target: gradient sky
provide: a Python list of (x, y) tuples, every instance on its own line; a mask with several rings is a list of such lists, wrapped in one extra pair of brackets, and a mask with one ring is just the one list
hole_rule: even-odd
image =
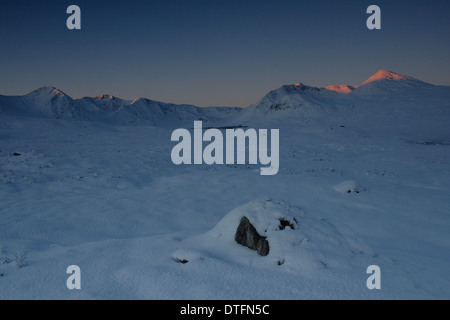
[[(126, 99), (143, 97), (166, 102), (195, 104), (201, 106), (247, 106), (263, 97), (267, 92), (283, 85), (299, 82), (315, 86), (342, 84), (359, 85), (379, 69), (386, 69), (409, 75), (433, 84), (450, 85), (450, 0), (371, 1), (233, 0), (136, 0), (120, 1), (50, 0), (42, 1), (2, 0), (0, 4), (0, 94), (7, 95), (25, 94), (41, 86), (55, 86), (74, 98), (108, 93)], [(69, 31), (66, 27), (66, 8), (72, 4), (80, 5), (82, 12), (82, 31)], [(366, 28), (366, 8), (373, 3), (382, 8), (382, 31), (371, 31)]]

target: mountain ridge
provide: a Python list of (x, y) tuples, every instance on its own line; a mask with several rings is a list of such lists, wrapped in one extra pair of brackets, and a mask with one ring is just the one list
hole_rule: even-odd
[[(321, 87), (309, 86), (301, 82), (288, 85), (284, 85), (277, 89), (271, 91), (255, 104), (245, 108), (221, 107), (209, 107), (203, 108), (192, 105), (167, 103), (144, 98), (140, 98), (133, 100), (125, 100), (110, 94), (102, 94), (95, 97), (86, 97), (74, 99), (55, 87), (49, 86), (39, 88), (23, 96), (0, 96), (0, 113), (8, 115), (62, 119), (72, 119), (86, 121), (105, 121), (117, 125), (179, 125), (198, 120), (209, 122), (211, 126), (219, 122), (227, 121), (232, 122), (232, 115), (239, 121), (246, 121), (273, 113), (282, 114), (288, 112), (294, 112), (303, 117), (314, 117), (322, 115), (327, 112), (339, 110), (342, 106), (359, 104), (366, 105), (374, 105), (370, 100), (385, 99), (392, 94), (396, 100), (400, 94), (406, 99), (426, 90), (438, 90), (444, 88), (442, 92), (446, 93), (450, 87), (439, 87), (402, 74), (381, 69), (369, 78), (360, 86), (340, 85)], [(412, 100), (413, 105), (418, 104)]]

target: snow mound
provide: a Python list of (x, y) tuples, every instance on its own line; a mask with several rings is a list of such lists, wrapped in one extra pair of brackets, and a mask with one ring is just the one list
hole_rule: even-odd
[[(186, 264), (194, 260), (205, 264), (211, 259), (218, 259), (230, 264), (247, 265), (252, 267), (273, 268), (283, 267), (287, 271), (313, 273), (328, 267), (345, 268), (353, 261), (352, 257), (360, 257), (366, 255), (375, 256), (373, 250), (354, 236), (353, 232), (342, 225), (338, 227), (324, 219), (319, 219), (306, 215), (300, 208), (281, 201), (267, 200), (255, 200), (229, 212), (211, 231), (199, 236), (184, 240), (183, 244), (184, 248), (177, 250), (172, 256), (175, 261)], [(270, 247), (270, 254), (266, 257), (261, 256), (256, 252), (235, 242), (235, 235), (240, 222), (243, 217), (247, 217), (261, 236), (267, 237)]]
[(273, 237), (276, 232), (280, 231), (281, 221), (287, 221), (296, 226), (301, 220), (303, 213), (299, 208), (294, 207), (282, 202), (277, 202), (270, 200), (258, 200), (237, 208), (228, 213), (208, 234), (218, 238), (222, 237), (228, 241), (234, 242), (236, 230), (239, 225), (242, 218), (246, 216), (256, 229), (260, 235), (268, 237), (269, 242), (271, 237)]

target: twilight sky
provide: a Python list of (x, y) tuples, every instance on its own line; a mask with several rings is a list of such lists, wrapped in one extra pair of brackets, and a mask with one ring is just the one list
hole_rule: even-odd
[[(0, 95), (23, 95), (39, 87), (50, 85), (60, 89), (74, 98), (97, 95), (105, 93), (128, 99), (143, 97), (166, 102), (195, 104), (201, 106), (247, 106), (263, 97), (267, 92), (283, 85), (299, 82), (315, 86), (342, 84), (359, 85), (379, 69), (386, 69), (409, 75), (434, 84), (450, 85), (450, 0), (333, 1), (321, 0), (142, 0), (114, 1), (92, 0), (2, 0), (0, 4)], [(372, 4), (380, 5), (382, 12), (382, 31), (369, 31), (366, 26), (366, 8)], [(82, 31), (71, 31), (66, 28), (67, 7), (73, 4), (80, 6), (82, 13)]]

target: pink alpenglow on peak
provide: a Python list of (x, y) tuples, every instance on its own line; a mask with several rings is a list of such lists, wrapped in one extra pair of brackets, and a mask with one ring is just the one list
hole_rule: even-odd
[(112, 100), (116, 98), (112, 95), (106, 94), (101, 94), (103, 95), (99, 95), (94, 98), (105, 99), (110, 99)]
[(338, 93), (341, 93), (346, 94), (352, 92), (355, 88), (356, 87), (345, 85), (334, 85), (332, 86), (328, 86), (324, 88), (331, 91), (334, 91)]
[(389, 71), (384, 70), (380, 70), (362, 84), (363, 85), (373, 82), (381, 80), (417, 80), (413, 78), (405, 75)]

